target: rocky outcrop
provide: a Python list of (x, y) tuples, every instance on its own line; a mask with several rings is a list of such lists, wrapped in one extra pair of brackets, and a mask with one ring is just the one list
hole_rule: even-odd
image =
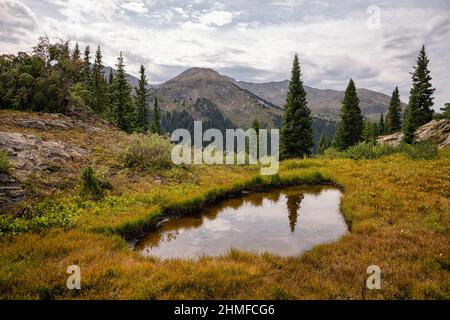
[[(428, 141), (437, 144), (441, 148), (445, 147), (450, 145), (450, 119), (443, 119), (441, 120), (434, 120), (424, 125), (417, 129), (416, 134), (416, 140), (419, 142)], [(403, 138), (403, 134), (400, 132), (389, 135), (382, 136), (377, 139), (378, 142), (387, 144), (396, 145), (400, 144)]]
[(58, 170), (67, 170), (69, 161), (76, 161), (89, 153), (88, 150), (75, 146), (71, 146), (59, 141), (45, 141), (38, 137), (33, 135), (27, 135), (19, 133), (0, 132), (0, 148), (8, 150), (15, 165), (14, 175), (21, 181), (25, 181), (30, 174), (45, 170), (53, 171)]

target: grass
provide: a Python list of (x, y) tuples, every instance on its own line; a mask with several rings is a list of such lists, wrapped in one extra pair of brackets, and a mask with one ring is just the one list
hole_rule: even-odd
[[(116, 169), (115, 153), (105, 146), (116, 139), (118, 144), (123, 140), (110, 132), (107, 142), (96, 146), (91, 163), (94, 168), (105, 168), (105, 173), (113, 187), (99, 200), (80, 198), (79, 173), (85, 166), (80, 164), (76, 187), (52, 191), (52, 196), (45, 197), (32, 205), (34, 209), (29, 216), (10, 220), (27, 225), (15, 232), (9, 230), (0, 237), (0, 298), (7, 299), (279, 299), (450, 299), (450, 149), (439, 150), (439, 156), (429, 160), (411, 159), (404, 153), (395, 153), (370, 160), (341, 158), (300, 159), (282, 162), (278, 176), (258, 177), (259, 169), (253, 166), (210, 166), (174, 167), (154, 172), (139, 172)], [(139, 234), (151, 227), (156, 219), (174, 212), (195, 210), (229, 195), (245, 190), (257, 190), (284, 185), (332, 183), (342, 188), (341, 210), (352, 231), (334, 243), (316, 246), (301, 256), (281, 257), (270, 254), (255, 254), (234, 249), (222, 257), (205, 257), (195, 261), (175, 259), (169, 260), (147, 259), (130, 250), (125, 239)], [(377, 264), (382, 270), (382, 290), (363, 290), (367, 266)], [(66, 288), (66, 267), (73, 264), (80, 265), (82, 291), (71, 291)], [(61, 139), (71, 139), (71, 133), (55, 133)], [(68, 224), (54, 221), (52, 217), (67, 217)], [(38, 224), (30, 221), (47, 218), (51, 222)]]

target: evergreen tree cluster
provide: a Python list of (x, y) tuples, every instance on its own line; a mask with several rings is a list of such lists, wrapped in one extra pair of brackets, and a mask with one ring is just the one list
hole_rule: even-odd
[[(140, 79), (134, 93), (127, 79), (123, 55), (120, 53), (117, 64), (117, 72), (113, 74), (112, 69), (107, 78), (104, 73), (103, 57), (100, 46), (96, 48), (93, 64), (91, 60), (91, 49), (87, 45), (82, 56), (77, 42), (72, 50), (68, 41), (60, 41), (52, 44), (47, 37), (41, 37), (31, 54), (20, 52), (16, 55), (0, 55), (0, 109), (11, 109), (25, 111), (64, 113), (80, 108), (91, 111), (101, 117), (110, 121), (126, 132), (145, 132), (149, 130), (148, 100), (149, 96), (144, 65), (140, 69)], [(155, 101), (152, 131), (161, 134), (160, 112)]]

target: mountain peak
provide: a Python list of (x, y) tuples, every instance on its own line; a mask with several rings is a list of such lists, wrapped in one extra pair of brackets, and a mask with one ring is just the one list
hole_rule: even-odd
[(167, 82), (180, 82), (196, 80), (200, 79), (204, 80), (208, 80), (222, 78), (223, 76), (221, 75), (216, 71), (210, 68), (209, 68), (192, 67), (179, 74), (179, 75), (172, 79)]

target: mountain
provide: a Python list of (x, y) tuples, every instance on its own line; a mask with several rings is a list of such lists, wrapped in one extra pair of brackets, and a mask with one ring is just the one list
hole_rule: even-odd
[(253, 120), (257, 118), (269, 127), (277, 126), (283, 110), (278, 106), (259, 97), (253, 93), (237, 85), (233, 79), (226, 77), (211, 69), (199, 68), (192, 68), (187, 70), (170, 80), (153, 89), (153, 95), (157, 95), (162, 109), (169, 111), (182, 109), (193, 105), (201, 98), (207, 99), (216, 105), (218, 109), (224, 116), (232, 121), (236, 126), (245, 128), (250, 126)]
[[(339, 120), (339, 111), (344, 94), (344, 92), (335, 90), (325, 89), (318, 89), (306, 86), (305, 87), (307, 94), (308, 106), (311, 110), (313, 114), (320, 115), (330, 119)], [(288, 80), (283, 81), (263, 83), (255, 83), (240, 81), (236, 81), (237, 85), (252, 92), (264, 99), (280, 106), (284, 105), (289, 84)], [(357, 90), (360, 101), (361, 110), (364, 115), (374, 120), (378, 120), (381, 113), (386, 114), (391, 97), (385, 94), (362, 88)], [(406, 104), (403, 103), (403, 108), (406, 108)]]

